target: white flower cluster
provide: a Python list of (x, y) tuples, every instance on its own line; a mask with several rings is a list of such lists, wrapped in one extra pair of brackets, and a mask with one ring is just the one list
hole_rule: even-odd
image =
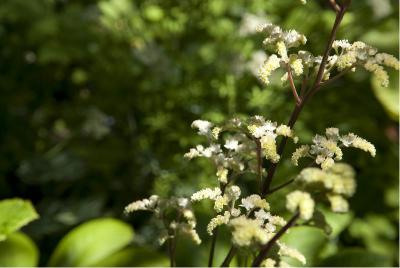
[(144, 199), (133, 202), (127, 206), (125, 207), (124, 212), (127, 213), (131, 213), (135, 211), (144, 210), (153, 211), (156, 209), (159, 199), (160, 198), (156, 195), (153, 195), (148, 198), (149, 199)]
[[(267, 85), (270, 83), (270, 77), (273, 71), (281, 67), (287, 70), (286, 66), (290, 66), (293, 76), (296, 77), (306, 73), (309, 76), (317, 73), (322, 60), (322, 56), (313, 56), (310, 52), (301, 50), (296, 53), (288, 55), (288, 50), (299, 46), (306, 43), (307, 39), (304, 35), (300, 34), (294, 30), (284, 31), (278, 26), (270, 23), (265, 23), (258, 26), (258, 31), (266, 34), (267, 36), (263, 43), (265, 45), (276, 54), (269, 55), (261, 66), (258, 75), (260, 80)], [(383, 66), (393, 68), (399, 71), (399, 62), (397, 58), (386, 53), (378, 53), (377, 49), (358, 41), (351, 44), (346, 40), (334, 40), (332, 47), (335, 54), (329, 56), (324, 71), (322, 78), (323, 81), (328, 80), (330, 76), (330, 72), (335, 69), (341, 71), (350, 68), (353, 72), (357, 66), (361, 66), (368, 71), (373, 73), (382, 86), (388, 87), (389, 77)], [(285, 82), (288, 78), (287, 72), (281, 77), (281, 81)]]
[(355, 173), (353, 169), (350, 165), (343, 163), (337, 163), (327, 170), (322, 170), (318, 168), (307, 168), (303, 169), (296, 179), (306, 188), (313, 189), (318, 189), (318, 192), (325, 193), (326, 198), (330, 202), (332, 211), (337, 212), (347, 212), (349, 207), (346, 197), (351, 197), (355, 192), (356, 188)]
[(221, 191), (218, 187), (213, 189), (207, 188), (203, 189), (193, 194), (191, 197), (192, 202), (199, 201), (205, 199), (209, 199), (214, 201), (214, 208), (217, 213), (222, 212), (226, 206), (229, 206), (229, 210), (222, 215), (218, 215), (210, 221), (207, 227), (207, 230), (210, 235), (212, 235), (214, 229), (220, 225), (227, 224), (231, 216), (239, 216), (241, 212), (234, 207), (235, 202), (239, 199), (241, 192), (240, 188), (236, 185), (232, 185), (227, 187), (223, 195)]
[(302, 34), (301, 34), (294, 30), (285, 31), (280, 27), (271, 23), (266, 23), (258, 26), (258, 31), (266, 34), (267, 36), (263, 42), (264, 45), (271, 46), (275, 48), (279, 42), (283, 42), (286, 48), (297, 47), (301, 45), (304, 45), (307, 41), (306, 37)]
[(306, 263), (306, 259), (304, 255), (302, 254), (296, 249), (288, 247), (287, 245), (281, 242), (279, 242), (277, 243), (280, 248), (278, 252), (279, 255), (281, 256), (285, 256), (290, 257), (296, 259), (302, 263), (304, 266)]
[(298, 209), (301, 218), (305, 220), (308, 220), (312, 218), (314, 211), (315, 203), (310, 194), (308, 193), (297, 190), (290, 193), (286, 196), (286, 206), (289, 211), (296, 212)]
[(131, 213), (140, 210), (145, 210), (154, 212), (156, 217), (163, 222), (166, 220), (163, 215), (165, 210), (175, 210), (178, 215), (182, 215), (176, 218), (178, 219), (170, 221), (169, 226), (165, 226), (166, 230), (162, 231), (166, 234), (162, 235), (159, 239), (160, 244), (162, 244), (168, 239), (174, 238), (169, 233), (168, 229), (175, 231), (172, 233), (181, 233), (187, 235), (193, 241), (197, 244), (201, 244), (201, 240), (195, 229), (197, 224), (196, 219), (191, 208), (189, 207), (190, 201), (186, 198), (180, 198), (162, 199), (156, 195), (152, 195), (150, 198), (137, 201), (134, 202), (125, 207), (125, 213)]
[(233, 174), (242, 172), (246, 166), (256, 172), (255, 159), (252, 163), (248, 156), (254, 156), (256, 145), (255, 140), (257, 140), (261, 146), (263, 156), (270, 161), (275, 163), (279, 161), (280, 157), (277, 152), (276, 138), (278, 136), (291, 137), (296, 143), (298, 139), (294, 134), (291, 128), (285, 125), (279, 125), (275, 122), (267, 121), (263, 116), (253, 116), (247, 120), (233, 119), (220, 126), (215, 126), (210, 122), (202, 120), (195, 120), (191, 125), (198, 129), (198, 133), (207, 137), (210, 143), (207, 147), (200, 145), (190, 149), (183, 157), (190, 159), (199, 157), (203, 157), (211, 159), (217, 168), (216, 175), (219, 182), (226, 185)]
[[(295, 31), (296, 30), (283, 31), (280, 27), (270, 23), (266, 23), (259, 26), (258, 31), (262, 32), (267, 34), (267, 38), (263, 42), (263, 44), (270, 48), (278, 54), (269, 55), (261, 66), (259, 70), (259, 77), (262, 82), (267, 85), (271, 82), (269, 79), (273, 71), (281, 67), (288, 65), (293, 69), (294, 73), (293, 75), (298, 76), (303, 74), (303, 62), (300, 56), (296, 54), (290, 54), (288, 57), (288, 49), (293, 47), (297, 47), (302, 44), (305, 44), (307, 40), (305, 36)], [(283, 81), (287, 80), (287, 73), (280, 79)]]
[(255, 138), (259, 140), (262, 149), (266, 159), (270, 160), (271, 162), (276, 163), (279, 161), (280, 157), (277, 152), (277, 147), (276, 140), (277, 136), (283, 136), (293, 138), (294, 142), (296, 143), (298, 139), (293, 132), (288, 126), (284, 125), (277, 126), (277, 122), (266, 121), (264, 117), (260, 116), (255, 116), (250, 119), (250, 122), (247, 127), (251, 135)]
[(373, 73), (382, 86), (387, 87), (389, 83), (389, 77), (387, 73), (384, 69), (382, 65), (399, 70), (399, 63), (398, 59), (393, 56), (386, 53), (377, 53), (377, 49), (365, 44), (365, 43), (358, 41), (351, 44), (346, 40), (335, 40), (332, 46), (338, 55), (337, 57), (336, 66), (339, 71), (348, 68), (352, 68), (358, 66), (362, 66), (368, 71)]
[(322, 170), (326, 170), (330, 168), (334, 165), (335, 161), (341, 160), (343, 155), (341, 147), (352, 147), (357, 148), (370, 153), (374, 157), (376, 154), (376, 150), (373, 144), (358, 136), (352, 133), (346, 135), (340, 136), (338, 128), (326, 128), (325, 136), (317, 135), (313, 138), (313, 143), (311, 146), (305, 145), (300, 146), (292, 155), (292, 161), (297, 167), (298, 163), (298, 160), (303, 157), (315, 157), (316, 164), (321, 165)]

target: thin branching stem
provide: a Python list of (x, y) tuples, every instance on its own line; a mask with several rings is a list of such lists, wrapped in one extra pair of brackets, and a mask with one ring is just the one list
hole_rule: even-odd
[(332, 8), (336, 13), (340, 12), (340, 7), (336, 2), (335, 0), (329, 0), (329, 3)]
[(271, 239), (263, 246), (262, 247), (259, 253), (254, 260), (252, 264), (252, 267), (259, 267), (262, 262), (267, 256), (269, 252), (274, 244), (288, 229), (294, 225), (299, 217), (299, 212), (296, 212), (292, 217)]
[(301, 103), (301, 99), (298, 94), (294, 82), (291, 69), (290, 64), (286, 64), (288, 76), (289, 83), (292, 90), (292, 93), (295, 99), (297, 105)]
[(261, 144), (259, 140), (258, 139), (254, 139), (256, 146), (257, 165), (257, 173), (259, 185), (260, 193), (262, 192), (262, 157)]
[[(339, 12), (336, 14), (336, 18), (326, 47), (324, 52), (320, 66), (314, 83), (310, 90), (306, 92), (300, 103), (296, 103), (295, 107), (290, 117), (288, 125), (291, 129), (295, 124), (299, 115), (307, 101), (322, 87), (321, 83), (324, 73), (328, 58), (340, 24), (349, 5), (352, 0), (347, 0), (345, 4), (341, 7)], [(268, 193), (277, 167), (277, 163), (271, 163), (268, 169), (267, 174), (268, 174), (263, 184), (262, 194), (264, 195)], [(277, 153), (281, 156), (284, 150), (287, 141), (287, 137), (283, 137), (278, 147)]]
[(232, 246), (229, 251), (222, 264), (221, 263), (221, 267), (229, 267), (231, 261), (236, 254), (237, 253), (237, 249), (233, 246)]

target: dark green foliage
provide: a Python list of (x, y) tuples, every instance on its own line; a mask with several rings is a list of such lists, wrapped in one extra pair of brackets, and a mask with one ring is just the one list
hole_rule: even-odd
[[(287, 28), (294, 28), (308, 36), (308, 50), (321, 55), (335, 15), (326, 2), (309, 0), (305, 6), (294, 0), (184, 0), (152, 0), (148, 1), (118, 0), (1, 0), (0, 6), (0, 199), (17, 196), (31, 200), (42, 217), (24, 230), (37, 242), (41, 252), (40, 264), (45, 265), (58, 240), (73, 227), (91, 218), (106, 216), (122, 217), (123, 207), (130, 202), (155, 192), (160, 195), (189, 195), (201, 186), (216, 184), (215, 171), (207, 161), (197, 160), (190, 163), (183, 159), (183, 154), (193, 145), (202, 141), (190, 127), (191, 121), (200, 118), (218, 122), (234, 116), (261, 114), (274, 121), (286, 122), (294, 104), (288, 87), (282, 88), (278, 82), (265, 89), (245, 67), (254, 52), (261, 49), (262, 37), (254, 34), (243, 36), (238, 33), (245, 13), (257, 14)], [(390, 236), (377, 234), (373, 237), (346, 229), (337, 240), (339, 250), (354, 246), (383, 254), (368, 243), (379, 241), (390, 249), (387, 265), (397, 265), (398, 215), (398, 123), (382, 98), (375, 97), (369, 74), (361, 71), (349, 75), (318, 93), (303, 111), (294, 129), (303, 140), (310, 140), (313, 135), (333, 126), (358, 134), (376, 145), (378, 155), (373, 159), (365, 154), (348, 152), (345, 160), (356, 168), (358, 185), (357, 194), (350, 200), (355, 219), (361, 219), (371, 215), (381, 216), (394, 231)], [(388, 53), (398, 55), (398, 1), (386, 1), (390, 8), (387, 13), (370, 4), (377, 1), (354, 1), (339, 32), (339, 39), (364, 40)], [(137, 233), (135, 243), (154, 242), (154, 230), (148, 226), (148, 214), (142, 213), (129, 217)], [(205, 242), (198, 256), (204, 258), (208, 238), (204, 228), (210, 217), (205, 205), (198, 205), (199, 233)], [(282, 162), (274, 183), (284, 182), (298, 171), (288, 163)], [(284, 193), (278, 193), (272, 199), (273, 209), (281, 209)], [(241, 182), (248, 187), (256, 187), (255, 178), (245, 177)], [(193, 262), (184, 265), (201, 265), (193, 254)], [(328, 265), (335, 265), (336, 259), (332, 256)], [(366, 221), (366, 225), (374, 226), (374, 222)], [(285, 156), (294, 149), (289, 146)], [(392, 81), (399, 79), (393, 74)]]

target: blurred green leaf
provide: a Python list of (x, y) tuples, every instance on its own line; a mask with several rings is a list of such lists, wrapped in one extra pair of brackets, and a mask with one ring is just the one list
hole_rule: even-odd
[[(315, 263), (320, 252), (328, 241), (328, 237), (324, 233), (322, 230), (312, 227), (304, 226), (300, 226), (291, 228), (289, 232), (282, 237), (281, 241), (285, 243), (289, 246), (296, 249), (303, 254), (306, 258), (307, 262), (305, 266), (313, 266)], [(291, 265), (299, 266), (303, 266), (299, 261), (288, 258), (284, 259)]]
[(127, 245), (132, 241), (134, 233), (132, 228), (127, 224), (119, 220), (110, 218), (101, 218), (99, 219), (91, 220), (75, 228), (64, 237), (57, 246), (50, 259), (49, 266), (90, 266), (113, 254)]
[(5, 240), (9, 234), (19, 229), (23, 226), (36, 219), (39, 217), (36, 211), (32, 205), (30, 201), (24, 200), (17, 198), (13, 199), (8, 199), (0, 201), (0, 241)]
[(333, 238), (338, 236), (343, 230), (349, 226), (353, 218), (353, 216), (351, 212), (342, 214), (331, 212), (330, 210), (326, 209), (322, 209), (322, 211), (325, 217), (325, 219), (329, 225), (332, 229), (332, 230), (329, 236)]
[(127, 248), (113, 254), (110, 256), (92, 265), (92, 266), (105, 267), (125, 267), (129, 266), (140, 267), (169, 267), (169, 258), (164, 255), (152, 250), (144, 248)]
[(374, 253), (367, 251), (363, 249), (359, 249), (353, 248), (355, 249), (348, 249), (344, 250), (333, 256), (329, 257), (320, 263), (319, 266), (330, 267), (388, 267), (392, 265), (390, 258)]
[(8, 236), (7, 240), (0, 242), (0, 267), (20, 267), (22, 266), (27, 267), (34, 267), (38, 265), (39, 253), (37, 248), (35, 244), (28, 236), (21, 232), (15, 232)]
[(321, 211), (317, 210), (315, 211), (314, 212), (313, 217), (310, 224), (312, 226), (314, 226), (321, 229), (322, 230), (328, 235), (332, 233), (332, 228), (328, 223), (324, 215)]

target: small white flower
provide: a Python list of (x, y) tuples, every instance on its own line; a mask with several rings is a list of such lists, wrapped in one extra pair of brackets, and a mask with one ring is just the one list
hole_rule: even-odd
[(239, 147), (239, 141), (235, 139), (228, 139), (225, 144), (224, 146), (225, 148), (230, 150), (237, 151)]
[(208, 121), (202, 120), (194, 120), (191, 126), (193, 128), (197, 128), (198, 130), (198, 134), (201, 135), (207, 135), (209, 134), (211, 129), (213, 125), (213, 124)]

